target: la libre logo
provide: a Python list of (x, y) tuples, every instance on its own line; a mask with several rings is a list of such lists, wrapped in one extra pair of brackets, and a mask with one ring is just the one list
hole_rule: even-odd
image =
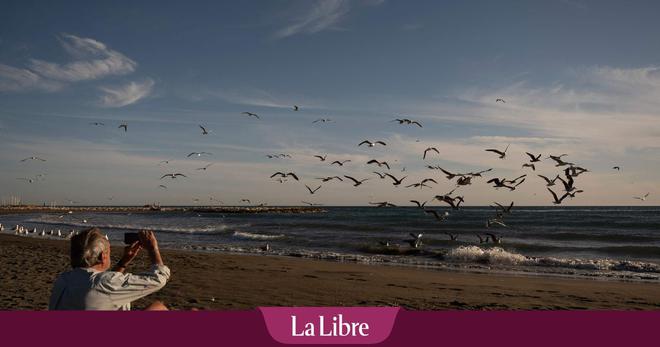
[(323, 336), (326, 337), (365, 337), (369, 336), (369, 325), (365, 322), (352, 322), (344, 321), (343, 314), (337, 314), (328, 319), (322, 315), (317, 316), (319, 320), (303, 322), (298, 322), (296, 315), (291, 315), (291, 328), (292, 336), (297, 337)]

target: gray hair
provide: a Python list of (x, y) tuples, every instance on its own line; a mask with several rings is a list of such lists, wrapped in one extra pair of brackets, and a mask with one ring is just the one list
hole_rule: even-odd
[(83, 231), (71, 238), (71, 265), (73, 268), (82, 267), (91, 267), (100, 263), (102, 255), (105, 252), (109, 250), (109, 243), (99, 228), (92, 228)]

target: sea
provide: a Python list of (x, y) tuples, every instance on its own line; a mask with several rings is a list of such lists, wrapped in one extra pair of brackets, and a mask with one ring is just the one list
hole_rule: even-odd
[[(0, 221), (9, 233), (12, 226), (19, 224), (40, 231), (59, 230), (63, 233), (95, 226), (107, 234), (113, 244), (122, 244), (124, 233), (147, 229), (155, 231), (161, 248), (181, 249), (193, 251), (275, 255), (383, 265), (410, 266), (458, 271), (499, 272), (533, 275), (552, 275), (640, 281), (660, 281), (660, 207), (515, 207), (504, 218), (506, 226), (486, 226), (486, 221), (496, 213), (492, 207), (465, 207), (459, 210), (434, 209), (450, 213), (445, 221), (439, 222), (421, 209), (413, 207), (324, 207), (324, 212), (299, 214), (267, 213), (245, 214), (182, 212), (124, 213), (78, 213), (61, 215), (49, 213), (16, 214), (0, 216)], [(487, 232), (502, 238), (500, 243), (480, 243), (478, 234), (485, 238)], [(420, 247), (414, 249), (409, 242), (412, 238), (411, 234), (422, 234)], [(458, 236), (453, 242), (447, 233)], [(25, 237), (40, 237), (34, 233)]]

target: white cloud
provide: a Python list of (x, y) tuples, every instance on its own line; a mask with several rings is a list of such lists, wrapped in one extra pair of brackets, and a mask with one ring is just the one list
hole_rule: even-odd
[(346, 0), (323, 0), (313, 2), (309, 8), (302, 14), (293, 19), (289, 25), (279, 30), (275, 34), (275, 38), (284, 38), (301, 33), (308, 34), (313, 34), (331, 28), (340, 22), (350, 12), (350, 1)]
[(124, 75), (134, 71), (138, 64), (121, 53), (108, 48), (105, 44), (90, 38), (81, 38), (73, 35), (63, 34), (61, 40), (63, 47), (73, 56), (79, 60), (64, 64), (59, 64), (36, 59), (32, 59), (30, 65), (31, 69), (44, 77), (56, 80), (71, 82), (97, 79), (111, 75)]
[(8, 65), (0, 64), (0, 91), (9, 91), (11, 92), (29, 90), (33, 90), (56, 91), (62, 87), (61, 83), (45, 80), (30, 70), (17, 68)]
[(133, 82), (117, 87), (101, 87), (103, 94), (100, 99), (101, 105), (105, 107), (123, 107), (134, 103), (148, 96), (151, 92), (154, 85), (154, 81), (150, 79), (147, 79), (141, 82)]

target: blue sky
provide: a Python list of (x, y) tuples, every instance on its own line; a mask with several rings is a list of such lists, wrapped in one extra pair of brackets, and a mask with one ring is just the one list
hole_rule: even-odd
[[(519, 204), (546, 205), (552, 201), (541, 180), (520, 166), (526, 161), (525, 151), (547, 154), (569, 153), (568, 159), (594, 171), (579, 177), (577, 186), (587, 191), (566, 205), (630, 205), (640, 203), (631, 197), (652, 192), (646, 204), (656, 204), (660, 166), (660, 23), (656, 18), (660, 5), (654, 2), (584, 1), (372, 1), (330, 0), (324, 1), (176, 2), (111, 2), (71, 1), (54, 6), (30, 1), (3, 1), (0, 27), (0, 197), (17, 195), (29, 202), (55, 201), (88, 204), (188, 204), (218, 201), (235, 205), (243, 198), (274, 204), (299, 204), (301, 200), (327, 204), (357, 205), (386, 200), (404, 204), (410, 199), (424, 200), (452, 189), (453, 184), (423, 166), (429, 164), (460, 172), (494, 167), (493, 177), (514, 177), (528, 172), (528, 180), (514, 192), (496, 191), (481, 180), (462, 190), (469, 205), (515, 200)], [(407, 176), (406, 184), (428, 177), (442, 180), (432, 190), (405, 189), (377, 179), (365, 161), (374, 158), (390, 162), (394, 176)], [(341, 174), (372, 178), (358, 189), (342, 182), (328, 182), (312, 197), (303, 185), (318, 186), (317, 177)], [(303, 182), (276, 183), (268, 177), (280, 169), (299, 173)], [(341, 169), (315, 159), (314, 154), (328, 154), (328, 158), (353, 160)], [(484, 148), (502, 148), (511, 143), (508, 159), (500, 160)], [(362, 139), (385, 140), (387, 148), (356, 147)], [(422, 122), (423, 128), (400, 125), (389, 121), (403, 116)], [(553, 177), (559, 170), (549, 162), (542, 162), (536, 172)], [(424, 162), (420, 155), (429, 146), (437, 147), (441, 153)], [(160, 175), (183, 171), (189, 178), (160, 181)], [(192, 151), (213, 152), (212, 157), (186, 158)], [(267, 159), (271, 153), (290, 153), (291, 159)], [(244, 110), (260, 114), (260, 121), (241, 115)], [(31, 183), (16, 178), (32, 178), (42, 173), (44, 178)], [(47, 162), (19, 160), (31, 156), (43, 157)], [(211, 130), (210, 135), (200, 135), (199, 123)], [(311, 124), (317, 118), (330, 118), (334, 122)], [(208, 171), (194, 170), (213, 162)], [(127, 122), (128, 133), (116, 128)], [(619, 173), (610, 169), (615, 164), (623, 167)], [(495, 98), (505, 98), (507, 104), (495, 103)]]

